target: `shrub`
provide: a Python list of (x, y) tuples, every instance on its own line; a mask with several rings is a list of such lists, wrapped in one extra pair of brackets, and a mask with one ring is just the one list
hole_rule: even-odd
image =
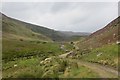
[(59, 63), (59, 70), (60, 72), (64, 72), (66, 68), (68, 65), (68, 61), (66, 60), (61, 60)]
[(18, 40), (23, 41), (23, 39), (21, 38)]
[(48, 42), (43, 42), (43, 44), (46, 44)]
[(72, 42), (70, 42), (70, 44), (75, 44)]
[(40, 41), (35, 42), (38, 43), (40, 43)]
[(35, 36), (35, 34), (32, 34), (32, 36)]

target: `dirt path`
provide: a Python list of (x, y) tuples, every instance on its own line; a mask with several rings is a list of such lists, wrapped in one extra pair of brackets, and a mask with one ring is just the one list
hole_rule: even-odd
[(97, 74), (101, 77), (99, 78), (118, 78), (118, 71), (115, 70), (101, 65), (93, 63), (83, 61), (79, 60), (71, 59), (73, 61), (77, 62), (79, 66), (84, 66), (88, 68), (97, 73), (99, 73)]
[[(79, 66), (84, 66), (88, 68), (97, 73), (98, 73), (99, 77), (102, 78), (118, 78), (118, 71), (115, 70), (102, 65), (97, 64), (84, 61), (73, 59), (67, 59), (69, 60), (73, 62), (73, 61), (78, 63)], [(61, 58), (66, 58), (66, 56), (72, 52), (74, 51), (71, 51), (69, 52), (58, 56)]]

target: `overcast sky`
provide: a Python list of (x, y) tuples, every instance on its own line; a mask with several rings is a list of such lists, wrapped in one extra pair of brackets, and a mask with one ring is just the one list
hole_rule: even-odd
[(4, 2), (2, 5), (2, 12), (6, 15), (10, 17), (11, 17), (27, 22), (35, 24), (49, 28), (57, 30), (67, 31), (82, 32), (93, 32), (97, 30), (102, 28), (110, 22), (116, 18), (117, 18), (118, 14), (118, 10), (117, 1), (116, 3), (114, 2), (55, 2), (57, 3), (53, 2)]

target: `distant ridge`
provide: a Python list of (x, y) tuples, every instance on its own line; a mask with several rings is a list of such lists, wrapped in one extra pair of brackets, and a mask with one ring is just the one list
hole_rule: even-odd
[[(13, 38), (17, 37), (17, 36), (26, 38), (27, 40), (27, 38), (31, 39), (44, 40), (59, 41), (64, 41), (68, 40), (67, 41), (71, 39), (71, 36), (86, 36), (90, 34), (85, 33), (65, 32), (60, 31), (56, 31), (52, 29), (46, 28), (42, 26), (35, 25), (30, 23), (28, 23), (12, 18), (9, 17), (1, 13), (0, 14), (2, 14), (2, 21), (3, 27), (2, 25), (3, 29), (4, 37), (7, 37), (5, 38), (9, 37)], [(10, 34), (9, 35), (9, 36), (6, 35)]]
[(61, 31), (59, 32), (66, 34), (64, 35), (73, 36), (88, 36), (92, 33), (83, 32), (79, 32), (67, 31)]

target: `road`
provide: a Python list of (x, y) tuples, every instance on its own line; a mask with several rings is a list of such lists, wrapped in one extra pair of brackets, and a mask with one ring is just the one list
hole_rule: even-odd
[(118, 71), (115, 70), (102, 65), (96, 64), (97, 63), (92, 63), (84, 61), (72, 59), (72, 61), (73, 61), (77, 62), (79, 66), (84, 66), (88, 68), (97, 73), (99, 73), (97, 74), (101, 77), (99, 78), (118, 78)]
[[(68, 57), (68, 60), (73, 62), (73, 61), (78, 63), (78, 66), (84, 66), (88, 68), (97, 73), (98, 73), (99, 77), (102, 78), (118, 78), (118, 71), (115, 70), (102, 65), (96, 64), (97, 63), (92, 63), (80, 60), (73, 59), (69, 59)], [(74, 51), (71, 51), (69, 52), (58, 56), (61, 58), (66, 58), (66, 56), (72, 52)]]

